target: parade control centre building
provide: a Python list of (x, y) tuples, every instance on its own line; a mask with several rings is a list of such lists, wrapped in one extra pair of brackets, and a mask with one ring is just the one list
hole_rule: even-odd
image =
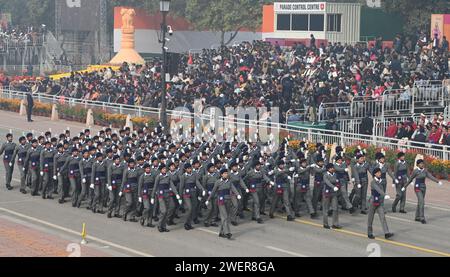
[(290, 46), (296, 42), (301, 42), (309, 45), (311, 33), (315, 37), (317, 47), (320, 43), (337, 42), (354, 44), (360, 41), (361, 9), (361, 4), (353, 3), (304, 2), (277, 2), (273, 4), (263, 6), (263, 16), (262, 39), (274, 43), (276, 40), (280, 46)]

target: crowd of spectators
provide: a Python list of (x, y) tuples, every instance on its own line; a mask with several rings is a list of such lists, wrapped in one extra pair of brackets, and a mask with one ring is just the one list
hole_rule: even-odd
[[(193, 99), (202, 99), (205, 105), (211, 105), (223, 108), (228, 106), (279, 107), (281, 111), (296, 110), (306, 111), (292, 114), (295, 119), (314, 121), (321, 103), (350, 102), (355, 99), (378, 99), (387, 89), (399, 89), (412, 87), (416, 80), (442, 80), (449, 77), (448, 53), (448, 43), (444, 37), (437, 48), (423, 37), (405, 37), (398, 35), (394, 41), (392, 48), (383, 47), (380, 37), (373, 43), (352, 45), (337, 43), (315, 45), (315, 42), (308, 45), (299, 43), (292, 46), (283, 48), (277, 43), (272, 44), (260, 41), (247, 42), (214, 50), (207, 49), (198, 55), (183, 55), (178, 70), (167, 85), (168, 89), (167, 97), (169, 110), (182, 105), (192, 109)], [(160, 104), (162, 86), (161, 77), (161, 59), (154, 59), (143, 65), (124, 64), (118, 71), (109, 68), (89, 73), (72, 73), (69, 78), (64, 78), (57, 82), (46, 79), (36, 85), (39, 92), (100, 101), (158, 108)]]
[(45, 32), (45, 24), (39, 27), (31, 26), (5, 26), (0, 25), (0, 50), (4, 51), (9, 47), (21, 47), (27, 45), (35, 45), (43, 43), (43, 35)]
[(386, 137), (401, 139), (406, 139), (422, 143), (441, 144), (450, 146), (449, 122), (446, 122), (444, 116), (441, 114), (435, 114), (430, 118), (423, 114), (421, 114), (419, 119), (416, 123), (412, 118), (410, 118), (404, 122), (396, 122), (393, 118), (390, 122), (385, 133)]

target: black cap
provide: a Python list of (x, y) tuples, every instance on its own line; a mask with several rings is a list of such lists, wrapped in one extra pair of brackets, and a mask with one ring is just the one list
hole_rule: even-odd
[(321, 157), (317, 157), (316, 160), (317, 164), (319, 162), (324, 162), (324, 159)]
[(400, 152), (397, 154), (397, 158), (400, 158), (406, 155), (405, 154), (404, 152)]
[(184, 169), (192, 168), (192, 165), (190, 163), (186, 163), (184, 166)]
[(335, 161), (342, 160), (342, 157), (340, 156), (336, 156), (335, 159)]
[(113, 158), (113, 160), (120, 159), (120, 156), (118, 155), (114, 155)]
[(379, 152), (378, 153), (377, 152), (375, 156), (376, 160), (382, 159), (380, 158), (385, 158), (384, 154), (383, 154)]
[(326, 166), (326, 170), (328, 170), (334, 168), (334, 165), (332, 163), (328, 163)]
[(418, 159), (420, 160), (417, 160), (416, 164), (418, 165), (425, 162), (424, 161), (423, 159), (422, 159)]
[(79, 150), (75, 147), (74, 148), (73, 147), (71, 151), (72, 153), (75, 152), (79, 152)]
[(216, 165), (212, 164), (214, 163), (209, 163), (207, 166), (207, 170), (208, 170)]
[(166, 165), (163, 163), (161, 163), (158, 168), (159, 170), (163, 170), (161, 169), (166, 168)]
[(374, 175), (379, 172), (381, 172), (381, 169), (379, 168), (375, 168), (373, 171), (373, 175)]
[(103, 154), (100, 152), (99, 151), (96, 155), (96, 158), (103, 157)]
[(228, 172), (228, 169), (224, 168), (223, 167), (220, 171), (220, 175), (221, 175), (226, 172)]
[(285, 162), (283, 160), (280, 160), (277, 162), (277, 166), (284, 165), (285, 165)]
[(128, 160), (128, 163), (135, 163), (135, 160), (131, 158)]

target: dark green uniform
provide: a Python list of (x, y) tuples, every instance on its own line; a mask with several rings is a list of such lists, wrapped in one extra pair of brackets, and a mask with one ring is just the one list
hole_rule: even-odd
[(6, 173), (5, 179), (6, 177), (6, 186), (7, 188), (11, 187), (12, 173), (13, 175), (14, 165), (14, 153), (16, 149), (16, 144), (13, 142), (6, 142), (4, 143), (3, 143), (0, 149), (0, 155), (4, 154), (3, 159), (3, 160)]

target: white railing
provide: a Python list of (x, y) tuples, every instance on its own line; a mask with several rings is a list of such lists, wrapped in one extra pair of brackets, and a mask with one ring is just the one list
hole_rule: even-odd
[[(420, 142), (400, 140), (392, 138), (381, 137), (376, 135), (369, 136), (351, 132), (333, 131), (320, 129), (300, 127), (287, 124), (271, 123), (271, 127), (283, 132), (289, 134), (291, 138), (310, 141), (311, 142), (321, 142), (329, 144), (335, 143), (341, 145), (347, 146), (359, 143), (396, 150), (398, 149), (413, 150), (426, 155), (448, 160), (450, 157), (450, 147), (448, 146)], [(159, 109), (154, 108), (138, 107), (126, 105), (83, 100), (79, 99), (67, 98), (63, 102), (69, 105), (80, 105), (87, 108), (99, 108), (109, 112), (113, 112), (125, 114), (129, 114), (133, 116), (150, 116), (154, 118), (159, 116)], [(217, 120), (225, 125), (238, 124), (245, 125), (250, 128), (256, 128), (260, 127), (257, 121), (252, 121), (236, 119), (220, 116)], [(61, 97), (38, 94), (35, 96), (36, 100), (46, 103), (62, 103)], [(14, 98), (22, 99), (26, 96), (23, 92), (4, 89), (0, 94), (4, 98)], [(172, 117), (185, 118), (194, 119), (194, 113), (168, 110), (168, 115)], [(208, 115), (200, 114), (202, 115), (195, 114), (199, 118), (207, 121), (212, 118)]]

